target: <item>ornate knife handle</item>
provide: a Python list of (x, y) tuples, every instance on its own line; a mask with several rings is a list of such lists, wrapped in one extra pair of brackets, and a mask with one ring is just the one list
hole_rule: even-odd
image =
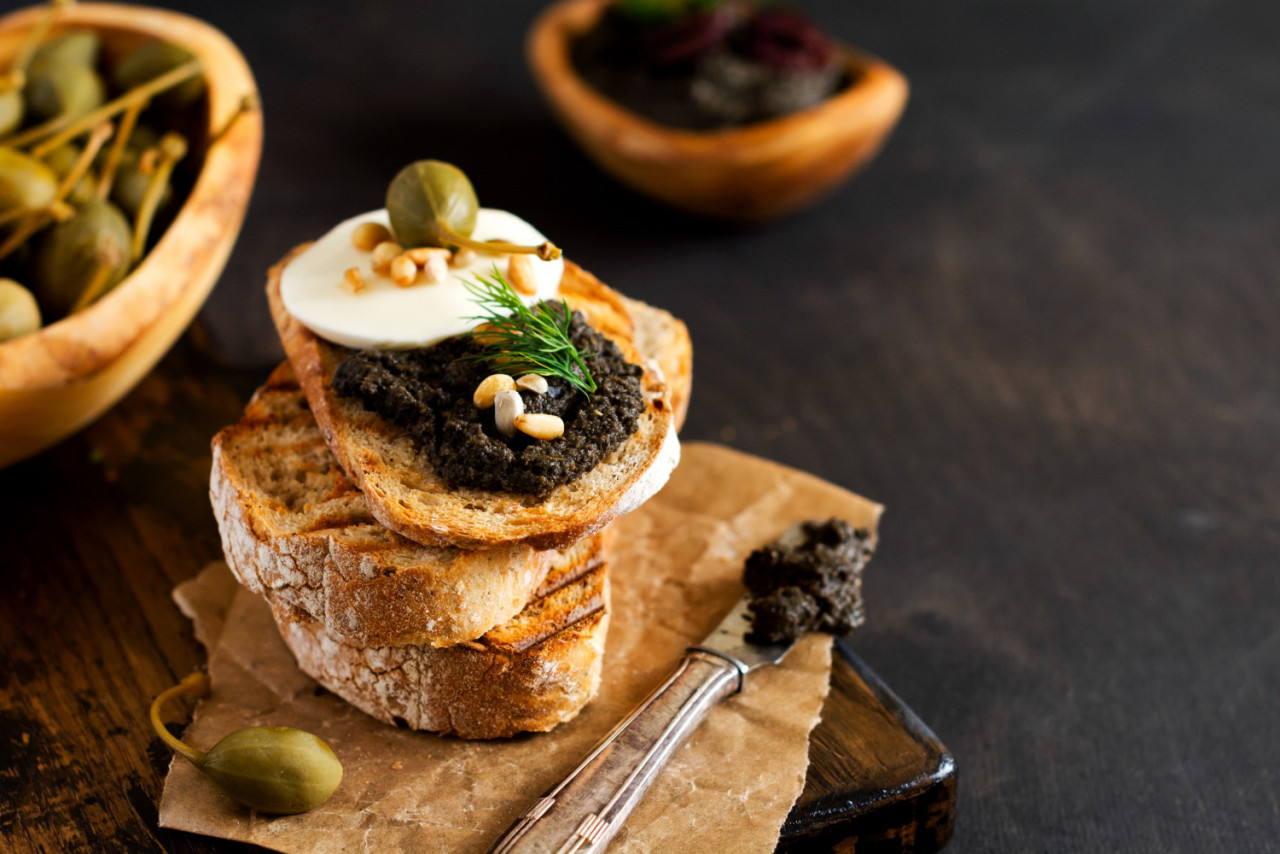
[(694, 648), (686, 656), (674, 673), (606, 736), (567, 777), (529, 807), (489, 851), (493, 854), (580, 854), (603, 851), (678, 746), (684, 742), (719, 701), (739, 691), (747, 667), (738, 661)]

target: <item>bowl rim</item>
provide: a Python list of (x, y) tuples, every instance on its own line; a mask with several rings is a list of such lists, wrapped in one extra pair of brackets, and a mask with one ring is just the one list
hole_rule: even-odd
[(739, 126), (697, 131), (662, 124), (629, 110), (586, 82), (572, 64), (570, 42), (591, 26), (613, 0), (559, 0), (545, 8), (531, 25), (526, 42), (526, 58), (534, 76), (557, 112), (566, 112), (559, 99), (572, 100), (616, 132), (625, 131), (628, 147), (655, 159), (677, 153), (683, 157), (724, 159), (728, 151), (774, 146), (816, 124), (835, 122), (846, 124), (883, 99), (899, 100), (898, 112), (905, 103), (910, 85), (900, 71), (868, 51), (836, 42), (856, 78), (850, 85), (817, 105), (772, 119)]
[[(224, 127), (227, 131), (209, 144), (195, 184), (171, 224), (139, 265), (113, 290), (91, 306), (21, 337), (0, 344), (0, 393), (61, 386), (90, 377), (108, 367), (164, 315), (188, 288), (200, 283), (200, 276), (165, 275), (165, 268), (188, 255), (198, 246), (215, 244), (224, 239), (228, 227), (237, 231), (248, 201), (245, 182), (252, 186), (261, 152), (262, 120), (260, 108), (241, 112), (244, 104), (257, 104), (258, 90), (248, 63), (229, 38), (211, 24), (181, 13), (130, 4), (78, 3), (60, 11), (53, 31), (76, 27), (123, 31), (180, 44), (202, 59), (208, 95), (207, 127), (211, 134)], [(32, 6), (0, 16), (0, 31), (6, 39), (34, 24), (46, 7)], [(241, 192), (246, 197), (240, 205), (232, 201)]]

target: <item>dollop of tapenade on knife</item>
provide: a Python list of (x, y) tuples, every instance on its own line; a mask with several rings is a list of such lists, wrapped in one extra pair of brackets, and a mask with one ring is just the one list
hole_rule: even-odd
[(846, 520), (834, 518), (825, 521), (804, 521), (791, 526), (775, 541), (751, 553), (745, 562), (744, 582), (752, 596), (752, 641), (764, 643), (780, 643), (793, 640), (810, 631), (825, 631), (841, 635), (850, 633), (865, 621), (861, 591), (862, 571), (875, 549), (869, 529), (856, 529)]
[[(494, 369), (483, 361), (487, 347), (474, 336), (459, 336), (428, 348), (399, 351), (353, 351), (336, 370), (332, 387), (341, 396), (357, 399), (367, 408), (410, 433), (450, 488), (468, 487), (542, 497), (590, 471), (634, 434), (645, 405), (641, 387), (642, 368), (627, 361), (617, 346), (591, 327), (579, 312), (572, 313), (567, 332), (597, 388), (588, 397), (558, 377), (548, 376), (546, 393), (520, 390), (525, 412), (554, 414), (564, 421), (564, 435), (552, 440), (539, 440), (518, 432), (509, 439), (496, 428), (495, 408), (479, 409), (472, 400), (477, 387)], [(540, 303), (533, 311), (563, 311), (563, 303)]]

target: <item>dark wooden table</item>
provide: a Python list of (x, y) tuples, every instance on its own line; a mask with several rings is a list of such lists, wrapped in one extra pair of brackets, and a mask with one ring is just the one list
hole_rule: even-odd
[[(377, 206), (387, 178), (406, 161), (431, 155), (463, 164), (486, 203), (525, 212), (582, 264), (625, 292), (667, 307), (689, 321), (697, 351), (695, 395), (687, 432), (809, 470), (887, 503), (881, 550), (867, 576), (871, 621), (852, 646), (940, 734), (963, 771), (953, 851), (1275, 851), (1280, 841), (1280, 360), (1280, 48), (1280, 5), (1239, 0), (998, 0), (919, 4), (872, 0), (804, 4), (840, 35), (895, 62), (913, 82), (912, 103), (893, 141), (864, 177), (811, 212), (768, 228), (744, 232), (695, 222), (637, 199), (592, 169), (554, 126), (522, 68), (521, 34), (537, 2), (298, 4), (205, 0), (170, 4), (216, 23), (239, 43), (260, 77), (268, 139), (258, 191), (239, 245), (199, 327), (121, 407), (55, 451), (0, 473), (0, 849), (147, 850), (164, 754), (146, 755), (145, 700), (203, 659), (167, 592), (218, 553), (216, 530), (203, 502), (206, 472), (188, 455), (234, 414), (278, 354), (260, 293), (265, 268), (287, 249), (353, 212)], [(164, 848), (184, 851), (189, 841), (167, 833)]]

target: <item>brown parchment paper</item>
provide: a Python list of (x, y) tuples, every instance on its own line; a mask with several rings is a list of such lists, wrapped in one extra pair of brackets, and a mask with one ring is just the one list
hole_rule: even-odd
[[(223, 797), (184, 760), (175, 758), (165, 783), (159, 813), (162, 826), (254, 843), (283, 852), (396, 851), (483, 852), (532, 800), (570, 771), (589, 748), (671, 671), (687, 646), (705, 636), (741, 593), (741, 565), (747, 553), (799, 519), (837, 515), (859, 526), (876, 526), (881, 507), (809, 475), (714, 445), (686, 443), (681, 464), (664, 490), (639, 510), (619, 521), (615, 560), (608, 570), (613, 591), (604, 675), (599, 696), (575, 719), (551, 732), (495, 742), (470, 742), (387, 727), (320, 689), (296, 668), (263, 600), (237, 586), (224, 564), (215, 564), (174, 592), (179, 605), (195, 622), (197, 636), (208, 648), (213, 694), (199, 705), (185, 739), (204, 749), (235, 728), (259, 724), (296, 726), (325, 738), (344, 764), (344, 781), (329, 802), (306, 815), (268, 818), (249, 812)], [(830, 637), (818, 634), (801, 640), (780, 666), (753, 672), (743, 693), (724, 702), (674, 757), (611, 846), (610, 852), (768, 852), (774, 850), (781, 825), (802, 788), (808, 761), (808, 739), (828, 690)]]

